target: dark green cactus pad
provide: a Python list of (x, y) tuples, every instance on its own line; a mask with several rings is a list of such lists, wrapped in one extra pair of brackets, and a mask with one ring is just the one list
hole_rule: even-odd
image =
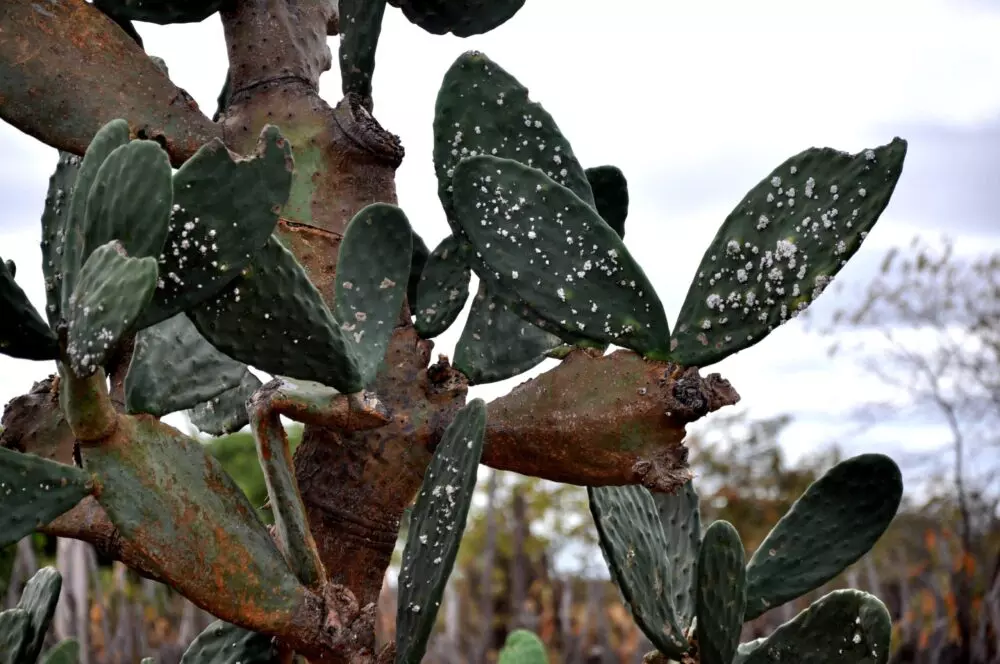
[(745, 553), (739, 534), (731, 524), (725, 521), (715, 521), (707, 529), (700, 548), (697, 572), (697, 637), (701, 664), (731, 664), (739, 643), (746, 603), (746, 582)]
[(346, 229), (339, 252), (334, 289), (334, 316), (339, 322), (359, 361), (363, 383), (368, 386), (374, 380), (402, 311), (411, 266), (412, 232), (408, 219), (398, 206), (376, 203), (365, 207), (355, 215)]
[(486, 284), (481, 281), (478, 292), (474, 299), (466, 325), (456, 346), (454, 367), (468, 377), (470, 385), (485, 384), (504, 380), (529, 370), (545, 360), (549, 352), (561, 343), (559, 337), (548, 333), (520, 318), (502, 301), (490, 297)]
[(261, 132), (254, 155), (248, 159), (232, 154), (219, 138), (207, 143), (177, 171), (173, 180), (174, 204), (169, 223), (169, 234), (159, 259), (160, 280), (152, 303), (143, 316), (141, 326), (146, 327), (188, 310), (216, 296), (241, 273), (268, 241), (276, 226), (281, 207), (287, 202), (291, 185), (293, 166), (291, 147), (275, 126), (267, 125)]
[(354, 93), (370, 99), (372, 93), (372, 79), (375, 66), (375, 56), (386, 4), (386, 0), (339, 0), (339, 19), (340, 41), (339, 55), (343, 95)]
[(665, 553), (671, 566), (673, 602), (680, 625), (686, 629), (690, 627), (696, 614), (696, 601), (695, 597), (696, 573), (701, 541), (701, 526), (699, 497), (692, 481), (688, 481), (676, 494), (658, 492), (651, 494), (668, 543)]
[(46, 294), (46, 313), (50, 326), (55, 326), (60, 319), (62, 273), (63, 266), (62, 257), (66, 226), (69, 215), (70, 202), (82, 161), (78, 156), (66, 152), (60, 151), (56, 169), (50, 178), (41, 221), (42, 230), (41, 251)]
[(417, 286), (417, 296), (413, 303), (415, 328), (420, 336), (425, 339), (435, 338), (449, 328), (462, 311), (469, 296), (471, 275), (468, 265), (468, 244), (463, 242), (455, 235), (448, 235), (428, 256)]
[[(88, 257), (85, 217), (87, 204), (91, 188), (103, 163), (114, 150), (127, 144), (129, 140), (129, 130), (127, 122), (121, 119), (116, 119), (106, 124), (97, 132), (89, 145), (79, 166), (69, 199), (68, 212), (64, 217), (60, 272), (60, 312), (65, 312), (68, 307), (68, 302), (76, 285), (78, 274)], [(92, 245), (91, 252), (97, 245)]]
[(246, 406), (247, 399), (262, 385), (260, 380), (246, 369), (239, 384), (233, 388), (221, 393), (188, 411), (188, 415), (192, 423), (202, 432), (214, 436), (221, 436), (238, 431), (250, 422)]
[(139, 332), (124, 385), (127, 413), (147, 413), (157, 417), (194, 407), (238, 386), (247, 372), (247, 366), (223, 354), (202, 337), (188, 317), (182, 313)]
[(31, 619), (27, 611), (17, 608), (0, 612), (0, 664), (24, 664), (27, 660), (22, 656), (32, 640)]
[(567, 139), (563, 136), (554, 120), (540, 104), (529, 100), (528, 91), (519, 81), (482, 53), (471, 51), (461, 55), (446, 72), (436, 100), (434, 124), (434, 162), (438, 183), (438, 193), (449, 222), (457, 236), (464, 224), (459, 221), (453, 202), (453, 174), (460, 161), (470, 156), (483, 155), (512, 159), (541, 170), (555, 181), (569, 189), (589, 205), (594, 206), (594, 199), (589, 182)]
[(79, 377), (89, 376), (104, 365), (123, 337), (135, 328), (139, 316), (152, 297), (156, 285), (157, 271), (155, 258), (132, 258), (124, 255), (119, 241), (113, 240), (94, 250), (81, 270), (74, 291), (64, 311), (68, 322), (67, 355), (71, 369)]
[(390, 4), (401, 9), (408, 20), (431, 34), (440, 35), (449, 33), (462, 38), (486, 33), (498, 27), (514, 16), (524, 4), (525, 0), (390, 0)]
[(412, 240), (411, 269), (407, 287), (407, 297), (410, 308), (414, 309), (417, 299), (417, 290), (421, 275), (428, 260), (430, 252), (422, 237), (414, 231)]
[(585, 173), (592, 190), (597, 211), (609, 226), (617, 233), (620, 238), (624, 237), (624, 228), (628, 213), (629, 203), (629, 196), (626, 177), (618, 167), (608, 165), (585, 169)]
[(77, 664), (79, 660), (80, 646), (79, 642), (74, 639), (70, 638), (63, 640), (46, 652), (41, 661), (42, 664)]
[(250, 265), (214, 299), (188, 313), (200, 333), (213, 345), (228, 356), (268, 373), (319, 382), (345, 393), (357, 392), (364, 387), (362, 368), (351, 341), (327, 307), (320, 294), (291, 253), (273, 235)]
[(271, 637), (260, 633), (250, 631), (220, 620), (214, 622), (195, 638), (182, 656), (181, 664), (270, 664), (278, 654)]
[(485, 433), (486, 407), (482, 399), (474, 399), (460, 410), (446, 430), (426, 471), (422, 486), (413, 509), (399, 577), (396, 642), (396, 664), (419, 664), (424, 654), (437, 614), (444, 589), (453, 567), (472, 500)]
[(707, 366), (760, 341), (773, 330), (805, 309), (823, 290), (857, 250), (886, 207), (901, 174), (907, 147), (906, 141), (896, 138), (889, 144), (853, 155), (827, 148), (812, 148), (788, 159), (750, 191), (736, 209), (726, 219), (703, 257), (679, 314), (671, 345), (671, 360), (686, 366)]
[(17, 555), (16, 545), (9, 544), (4, 546), (0, 546), (0, 596), (5, 597), (10, 584), (14, 565), (16, 561)]
[(37, 571), (33, 577), (26, 584), (17, 607), (27, 612), (30, 618), (31, 632), (31, 638), (22, 653), (25, 661), (34, 662), (41, 652), (48, 629), (55, 612), (62, 586), (62, 576), (55, 567), (46, 567)]
[(788, 623), (782, 625), (763, 641), (756, 642), (756, 647), (741, 648), (741, 653), (733, 660), (733, 664), (782, 664), (786, 662), (808, 662), (812, 664), (884, 664), (888, 661), (892, 627), (890, 615), (884, 604), (872, 595), (852, 589), (834, 591), (818, 600)]
[(58, 345), (55, 335), (30, 302), (24, 292), (14, 280), (13, 263), (6, 263), (0, 259), (0, 353), (16, 358), (32, 360), (46, 360), (55, 359), (58, 355)]
[(675, 593), (673, 588), (674, 570), (666, 554), (670, 545), (650, 491), (639, 485), (615, 486), (588, 487), (589, 506), (598, 532), (600, 545), (612, 576), (631, 612), (636, 623), (659, 651), (678, 660), (689, 648), (672, 599)]
[(217, 12), (224, 6), (227, 0), (94, 0), (94, 5), (104, 13), (116, 20), (126, 20), (148, 22), (164, 25), (168, 24), (200, 22)]
[(903, 488), (900, 470), (892, 459), (882, 454), (862, 454), (839, 463), (811, 485), (774, 527), (755, 552), (747, 566), (747, 599), (746, 620), (751, 620), (769, 610), (812, 591), (839, 574), (869, 551), (892, 521), (900, 504)]
[(548, 664), (548, 657), (545, 646), (539, 637), (531, 631), (523, 629), (518, 629), (509, 633), (499, 654), (498, 664)]
[(669, 330), (663, 308), (650, 282), (615, 232), (579, 197), (538, 170), (515, 161), (479, 155), (462, 161), (454, 171), (454, 202), (457, 215), (468, 238), (487, 266), (489, 278), (500, 283), (505, 292), (513, 293), (541, 317), (569, 332), (597, 341), (630, 348), (651, 359), (665, 359), (669, 342)]
[(32, 455), (0, 448), (0, 547), (14, 543), (72, 508), (95, 489), (89, 474), (79, 468), (58, 463)]

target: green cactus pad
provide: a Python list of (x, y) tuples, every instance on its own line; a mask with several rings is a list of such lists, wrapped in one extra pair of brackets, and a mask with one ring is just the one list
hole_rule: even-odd
[(440, 35), (449, 33), (462, 38), (486, 33), (498, 27), (514, 16), (524, 4), (525, 0), (389, 0), (392, 5), (400, 8), (408, 20), (431, 34)]
[(46, 652), (40, 664), (77, 664), (79, 660), (80, 646), (79, 642), (74, 639), (71, 638), (63, 640)]
[(539, 171), (515, 161), (479, 155), (462, 161), (454, 171), (454, 202), (457, 215), (468, 238), (487, 266), (489, 278), (500, 283), (505, 292), (514, 293), (541, 317), (569, 332), (602, 343), (610, 343), (630, 348), (651, 359), (663, 359), (667, 353), (669, 330), (663, 308), (650, 282), (615, 233), (586, 202)]
[(417, 300), (417, 290), (421, 275), (428, 260), (430, 252), (422, 237), (414, 231), (412, 240), (411, 269), (407, 287), (407, 297), (411, 310), (414, 308)]
[(701, 664), (731, 664), (739, 643), (746, 603), (746, 582), (745, 553), (739, 534), (733, 526), (725, 521), (715, 521), (706, 531), (700, 549), (697, 572), (697, 637)]
[(127, 20), (147, 22), (159, 24), (195, 23), (200, 22), (214, 14), (225, 4), (227, 0), (95, 0), (94, 5), (104, 13), (116, 20)]
[(862, 454), (839, 463), (811, 485), (774, 527), (755, 552), (747, 566), (747, 599), (746, 620), (751, 620), (769, 610), (812, 591), (836, 576), (870, 550), (894, 518), (902, 497), (903, 487), (900, 470), (893, 460), (883, 454)]
[(58, 463), (32, 455), (0, 448), (0, 547), (16, 542), (36, 529), (50, 522), (73, 507), (95, 489), (89, 474), (79, 468)]
[(60, 319), (62, 274), (63, 265), (62, 257), (66, 223), (69, 217), (70, 202), (81, 164), (81, 159), (71, 153), (60, 151), (56, 169), (50, 178), (41, 221), (42, 230), (41, 253), (46, 295), (46, 313), (50, 326), (55, 326)]
[(278, 654), (271, 637), (244, 629), (223, 621), (215, 621), (193, 640), (181, 658), (181, 664), (271, 664)]
[(348, 225), (340, 247), (334, 289), (334, 316), (340, 323), (360, 363), (363, 383), (367, 386), (374, 380), (402, 311), (410, 271), (412, 250), (412, 232), (409, 222), (401, 209), (389, 204), (375, 203), (360, 210)]
[(245, 159), (231, 153), (219, 138), (207, 143), (177, 171), (173, 179), (174, 201), (167, 240), (159, 260), (160, 280), (152, 303), (143, 316), (141, 327), (152, 325), (205, 302), (217, 295), (241, 273), (268, 241), (276, 226), (280, 209), (287, 201), (291, 187), (293, 164), (290, 145), (275, 126), (268, 125), (261, 131), (254, 156)]
[(456, 235), (449, 235), (429, 254), (421, 274), (417, 287), (417, 296), (413, 302), (415, 327), (419, 335), (425, 339), (435, 338), (449, 328), (463, 309), (469, 295), (471, 275), (468, 265), (468, 244), (463, 242)]
[(589, 506), (598, 532), (600, 545), (612, 576), (631, 612), (636, 623), (657, 649), (668, 656), (678, 660), (689, 648), (672, 599), (675, 592), (673, 588), (674, 570), (666, 555), (670, 545), (650, 491), (639, 485), (615, 486), (588, 487)]
[(238, 386), (247, 372), (246, 365), (232, 359), (220, 352), (200, 335), (194, 325), (186, 315), (182, 313), (142, 331), (137, 335), (133, 355), (125, 381), (126, 410), (130, 413), (147, 413), (158, 417), (196, 406)]
[(62, 576), (55, 567), (46, 567), (37, 571), (33, 577), (26, 584), (17, 607), (27, 612), (30, 618), (31, 632), (31, 638), (22, 652), (22, 656), (26, 662), (34, 662), (41, 652), (48, 629), (55, 612), (62, 586)]
[(671, 567), (673, 602), (680, 625), (686, 629), (690, 627), (696, 614), (695, 586), (697, 565), (701, 543), (701, 527), (699, 497), (692, 481), (688, 481), (676, 494), (658, 492), (651, 494), (668, 543), (665, 553)]
[(686, 366), (707, 366), (760, 341), (770, 332), (805, 309), (820, 293), (853, 255), (885, 209), (902, 172), (908, 143), (898, 138), (886, 145), (854, 155), (827, 148), (811, 148), (785, 161), (748, 193), (738, 207), (727, 217), (704, 256), (681, 309), (671, 343), (671, 360)]
[(273, 235), (262, 251), (258, 252), (250, 266), (218, 296), (204, 305), (187, 312), (199, 331), (211, 344), (230, 357), (268, 373), (319, 382), (345, 393), (357, 392), (364, 387), (362, 368), (351, 341), (326, 306), (320, 294), (291, 253)]
[(372, 94), (372, 79), (375, 66), (375, 56), (386, 4), (386, 0), (339, 0), (339, 18), (340, 40), (339, 56), (343, 95), (353, 93), (369, 98)]
[(498, 664), (548, 664), (548, 657), (545, 646), (539, 637), (532, 632), (524, 629), (518, 629), (509, 633), (499, 654)]
[(485, 433), (486, 407), (482, 399), (474, 399), (461, 409), (446, 430), (426, 471), (422, 486), (411, 514), (410, 523), (399, 579), (396, 638), (396, 664), (418, 664), (423, 656), (435, 621), (444, 589), (453, 567), (472, 500)]
[(532, 325), (519, 317), (503, 302), (491, 297), (485, 282), (481, 281), (478, 292), (473, 301), (469, 316), (455, 350), (454, 366), (469, 378), (470, 385), (492, 383), (516, 376), (536, 366), (544, 360), (550, 351), (560, 345), (561, 341), (558, 337)]
[(0, 353), (16, 358), (32, 360), (46, 360), (55, 359), (58, 355), (58, 345), (55, 335), (30, 302), (27, 296), (14, 280), (12, 267), (13, 263), (8, 264), (0, 259)]
[[(68, 302), (76, 285), (78, 274), (88, 257), (85, 217), (87, 203), (92, 185), (96, 180), (100, 168), (111, 153), (118, 148), (127, 144), (129, 139), (128, 123), (120, 118), (106, 124), (97, 132), (86, 150), (83, 160), (79, 165), (68, 204), (68, 211), (64, 218), (60, 272), (60, 312), (65, 312), (68, 308)], [(91, 251), (97, 246), (92, 244)]]
[(618, 167), (608, 165), (585, 169), (585, 174), (591, 187), (595, 201), (596, 210), (608, 225), (617, 233), (620, 238), (624, 237), (624, 228), (628, 213), (629, 203), (629, 196), (626, 177)]
[(449, 222), (458, 236), (463, 225), (458, 219), (453, 200), (453, 174), (460, 161), (470, 156), (485, 155), (515, 160), (543, 171), (550, 177), (573, 192), (589, 205), (594, 206), (594, 198), (585, 172), (553, 119), (541, 105), (528, 99), (528, 90), (516, 79), (482, 53), (471, 51), (461, 55), (446, 72), (436, 100), (434, 124), (434, 162), (438, 183), (438, 193)]
[(757, 643), (756, 647), (743, 648), (732, 664), (782, 664), (786, 662), (808, 662), (812, 664), (884, 664), (888, 661), (892, 627), (890, 615), (882, 602), (872, 595), (856, 590), (835, 590), (815, 602), (789, 622), (782, 625), (767, 638)]
[(0, 612), (0, 664), (24, 664), (27, 660), (23, 656), (24, 651), (28, 648), (32, 638), (31, 619), (29, 613), (21, 609), (16, 608)]
[(95, 249), (81, 270), (74, 291), (64, 311), (68, 321), (67, 355), (73, 372), (80, 377), (89, 376), (104, 365), (108, 357), (113, 354), (122, 338), (135, 327), (142, 310), (150, 300), (156, 287), (157, 270), (155, 258), (131, 258), (124, 255), (119, 241), (114, 240)]
[(188, 411), (188, 415), (192, 423), (202, 432), (214, 436), (221, 436), (238, 431), (250, 422), (245, 402), (262, 384), (260, 380), (246, 369), (239, 384), (233, 388), (221, 393)]

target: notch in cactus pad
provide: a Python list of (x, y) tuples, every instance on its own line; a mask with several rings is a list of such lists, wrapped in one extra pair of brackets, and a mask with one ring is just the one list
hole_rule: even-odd
[(548, 658), (545, 645), (535, 633), (525, 629), (516, 629), (509, 633), (499, 654), (498, 664), (548, 664)]
[(474, 399), (461, 409), (447, 428), (428, 467), (413, 509), (399, 577), (396, 642), (396, 664), (419, 664), (425, 652), (430, 633), (433, 629), (444, 589), (453, 567), (472, 500), (485, 433), (486, 407), (482, 399)]
[(272, 637), (244, 629), (227, 622), (217, 620), (211, 624), (193, 640), (181, 658), (181, 664), (271, 664), (278, 655)]
[(630, 348), (651, 359), (665, 359), (669, 342), (669, 330), (663, 308), (649, 280), (616, 234), (588, 203), (538, 170), (515, 161), (479, 155), (461, 161), (453, 176), (456, 217), (486, 266), (488, 280), (499, 282), (505, 291), (513, 293), (541, 317), (575, 335)]
[(636, 623), (657, 649), (668, 656), (679, 660), (689, 648), (674, 605), (674, 571), (668, 557), (669, 543), (652, 497), (648, 490), (638, 485), (588, 487), (589, 506), (598, 532), (600, 545), (612, 576), (630, 610)]
[(95, 490), (89, 474), (82, 469), (41, 458), (33, 455), (0, 448), (0, 547), (16, 542), (70, 509)]
[(812, 484), (779, 521), (756, 550), (747, 567), (747, 599), (746, 620), (752, 620), (768, 610), (812, 591), (836, 576), (870, 550), (894, 518), (902, 497), (903, 486), (900, 470), (892, 459), (882, 454), (862, 454), (839, 463)]
[(626, 178), (621, 170), (614, 166), (607, 165), (585, 169), (585, 174), (591, 187), (595, 202), (595, 208), (608, 225), (617, 233), (620, 238), (624, 238), (624, 228), (628, 213), (629, 203), (629, 196)]
[(500, 26), (514, 16), (524, 4), (525, 0), (389, 0), (389, 3), (401, 9), (408, 20), (431, 34), (440, 35), (449, 33), (462, 38), (486, 33)]
[(14, 263), (0, 260), (0, 353), (16, 358), (32, 360), (44, 360), (55, 359), (58, 354), (58, 344), (54, 334), (29, 301), (27, 296), (14, 279)]
[(853, 155), (827, 148), (811, 148), (787, 160), (750, 191), (722, 225), (702, 259), (678, 317), (671, 345), (671, 360), (686, 366), (708, 366), (756, 343), (812, 303), (857, 250), (886, 207), (901, 174), (908, 143), (898, 137), (888, 144)]
[(746, 583), (745, 554), (742, 542), (736, 529), (726, 521), (717, 521), (712, 523), (706, 531), (700, 548), (697, 577), (697, 638), (701, 664), (731, 664), (736, 653), (742, 628), (746, 599)]
[(448, 329), (462, 311), (469, 296), (471, 273), (468, 266), (469, 245), (456, 235), (449, 235), (429, 254), (417, 285), (417, 296), (412, 304), (414, 308), (414, 325), (419, 335), (425, 339), (434, 338)]

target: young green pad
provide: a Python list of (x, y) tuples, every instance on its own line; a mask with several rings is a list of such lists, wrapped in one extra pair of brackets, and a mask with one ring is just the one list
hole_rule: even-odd
[(427, 642), (434, 625), (443, 592), (455, 561), (473, 495), (485, 432), (486, 412), (485, 403), (480, 399), (474, 399), (461, 409), (446, 430), (428, 467), (412, 513), (399, 579), (396, 640), (396, 664), (418, 664), (425, 653)]
[(442, 35), (449, 32), (458, 37), (467, 37), (486, 33), (498, 27), (514, 16), (524, 4), (525, 0), (390, 0), (390, 4), (400, 8), (408, 20), (431, 34)]
[(664, 552), (670, 562), (672, 578), (673, 602), (680, 625), (686, 629), (690, 627), (696, 614), (695, 586), (697, 566), (701, 541), (701, 526), (699, 497), (692, 481), (688, 481), (676, 494), (658, 492), (651, 493), (668, 545)]
[(213, 436), (221, 436), (238, 431), (250, 422), (245, 402), (263, 383), (246, 368), (239, 384), (235, 387), (225, 391), (189, 410), (188, 415), (193, 425), (203, 432)]
[(548, 664), (548, 657), (545, 646), (539, 637), (531, 631), (523, 629), (518, 629), (509, 633), (499, 654), (498, 664)]
[(625, 222), (627, 218), (629, 205), (629, 196), (626, 177), (618, 167), (608, 165), (585, 169), (585, 174), (591, 187), (595, 201), (596, 210), (609, 226), (623, 239)]
[(55, 359), (58, 354), (58, 347), (55, 335), (28, 300), (27, 296), (15, 281), (11, 264), (0, 260), (0, 353), (16, 358), (32, 360), (44, 360)]
[(46, 567), (37, 571), (33, 577), (26, 584), (17, 607), (27, 612), (30, 618), (31, 632), (31, 638), (22, 652), (23, 661), (33, 662), (37, 659), (41, 652), (48, 629), (54, 615), (62, 587), (62, 576), (55, 567)]
[(872, 595), (856, 590), (835, 590), (815, 602), (789, 622), (778, 627), (776, 631), (753, 647), (741, 648), (741, 653), (733, 660), (733, 664), (781, 664), (787, 662), (808, 662), (812, 664), (884, 664), (888, 661), (892, 627), (891, 618), (884, 604)]
[(466, 234), (488, 268), (490, 279), (499, 282), (506, 292), (514, 293), (544, 319), (570, 332), (601, 342), (630, 348), (651, 359), (663, 359), (667, 353), (669, 330), (663, 308), (649, 280), (615, 233), (585, 201), (538, 170), (515, 161), (479, 155), (460, 162), (453, 177), (455, 210)]
[(882, 454), (862, 454), (839, 463), (811, 485), (774, 527), (757, 549), (747, 566), (747, 599), (746, 620), (752, 620), (768, 610), (812, 591), (836, 576), (870, 550), (894, 518), (901, 500), (903, 488), (900, 470), (892, 459)]
[(280, 209), (287, 201), (291, 187), (293, 164), (290, 145), (275, 126), (268, 125), (261, 131), (254, 155), (248, 159), (232, 154), (218, 138), (205, 145), (178, 170), (173, 179), (174, 203), (170, 219), (169, 234), (159, 259), (160, 279), (154, 300), (143, 316), (141, 327), (149, 326), (202, 303), (217, 295), (241, 273), (268, 241), (276, 226)]
[(60, 321), (62, 272), (63, 268), (62, 257), (66, 226), (69, 216), (70, 200), (81, 165), (81, 159), (77, 156), (67, 152), (60, 151), (56, 169), (50, 177), (41, 222), (42, 229), (41, 252), (46, 295), (46, 313), (50, 326), (55, 326)]
[(156, 287), (157, 272), (155, 258), (131, 258), (124, 255), (120, 242), (113, 240), (95, 250), (80, 271), (74, 292), (64, 310), (68, 323), (67, 354), (71, 368), (78, 377), (89, 376), (102, 367), (116, 349), (122, 338), (134, 328), (142, 310), (150, 300)]
[(41, 660), (41, 664), (77, 664), (79, 660), (80, 646), (79, 642), (72, 638), (68, 638), (61, 641), (46, 652)]
[(760, 341), (770, 332), (805, 309), (818, 296), (861, 245), (887, 205), (902, 171), (908, 143), (898, 138), (886, 145), (853, 155), (826, 148), (811, 148), (785, 161), (748, 193), (738, 207), (727, 217), (703, 257), (680, 312), (671, 343), (671, 360), (686, 366), (707, 366)]
[(435, 338), (449, 328), (462, 311), (468, 298), (470, 290), (471, 274), (468, 264), (469, 245), (456, 235), (448, 235), (428, 256), (417, 286), (417, 296), (413, 303), (416, 330), (423, 339)]
[(371, 384), (382, 361), (403, 306), (410, 271), (412, 250), (412, 231), (406, 216), (399, 207), (377, 202), (360, 210), (347, 226), (339, 252), (334, 289), (334, 316), (339, 322), (361, 365), (362, 381), (365, 385)]
[(193, 407), (239, 385), (247, 371), (246, 365), (226, 356), (204, 339), (187, 316), (182, 313), (141, 331), (136, 338), (135, 347), (124, 385), (127, 413), (147, 413), (158, 417)]
[(214, 622), (195, 638), (182, 656), (181, 664), (271, 664), (278, 654), (270, 636), (250, 631), (220, 620)]
[(339, 18), (340, 40), (339, 56), (343, 95), (354, 93), (370, 99), (372, 92), (372, 81), (375, 64), (375, 56), (386, 4), (386, 0), (339, 0)]
[(188, 313), (198, 330), (211, 344), (230, 357), (268, 373), (319, 382), (345, 393), (357, 392), (364, 387), (362, 368), (351, 341), (327, 307), (320, 294), (291, 253), (273, 235), (250, 265), (214, 299)]
[(600, 545), (612, 576), (631, 612), (636, 623), (659, 651), (678, 660), (689, 648), (673, 602), (674, 571), (666, 554), (669, 549), (669, 542), (650, 492), (641, 485), (588, 487), (589, 506), (598, 532)]
[(225, 4), (225, 0), (95, 0), (94, 5), (107, 15), (116, 19), (148, 22), (162, 25), (180, 23), (198, 23), (217, 12)]
[(739, 643), (746, 603), (746, 584), (745, 553), (739, 534), (733, 526), (725, 521), (717, 521), (712, 523), (706, 531), (700, 550), (697, 572), (697, 637), (701, 664), (731, 664)]
[(524, 373), (545, 360), (549, 351), (561, 344), (560, 339), (520, 318), (502, 301), (490, 297), (487, 284), (481, 280), (478, 292), (473, 301), (469, 316), (455, 350), (454, 366), (469, 378), (470, 385), (485, 384), (500, 381)]
[(32, 637), (30, 616), (25, 610), (15, 608), (0, 612), (0, 664), (22, 664), (26, 661), (23, 654), (28, 647)]
[(36, 529), (48, 523), (73, 507), (95, 489), (89, 474), (82, 469), (48, 460), (33, 455), (0, 448), (0, 547), (16, 542)]

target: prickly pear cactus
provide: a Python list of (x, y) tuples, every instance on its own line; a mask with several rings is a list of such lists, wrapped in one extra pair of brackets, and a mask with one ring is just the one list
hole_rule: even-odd
[(544, 645), (540, 638), (532, 632), (524, 629), (518, 629), (509, 633), (499, 654), (498, 664), (548, 664), (548, 656)]
[(389, 0), (390, 4), (401, 9), (408, 20), (430, 33), (441, 35), (449, 32), (458, 37), (467, 37), (488, 32), (498, 27), (510, 19), (524, 4), (525, 0)]
[(339, 54), (342, 88), (343, 95), (353, 93), (370, 99), (372, 92), (372, 80), (375, 64), (375, 56), (386, 4), (386, 0), (339, 0), (340, 49)]
[(706, 531), (701, 545), (698, 563), (696, 594), (697, 620), (697, 638), (701, 664), (731, 664), (736, 652), (743, 624), (746, 601), (746, 584), (745, 553), (739, 534), (732, 525), (724, 521), (715, 521)]
[(628, 214), (629, 200), (627, 181), (621, 170), (614, 166), (606, 165), (586, 169), (585, 174), (590, 185), (594, 196), (596, 209), (605, 222), (617, 233), (620, 238), (624, 239), (625, 223)]
[(429, 254), (417, 283), (414, 305), (414, 325), (421, 337), (427, 339), (433, 338), (444, 332), (456, 319), (464, 307), (469, 295), (471, 275), (468, 265), (469, 258), (466, 254), (468, 247), (458, 236), (449, 235)]
[(192, 424), (202, 432), (214, 436), (221, 436), (238, 431), (249, 423), (246, 402), (250, 397), (262, 384), (258, 378), (247, 370), (245, 370), (238, 385), (217, 395), (187, 411)]
[(79, 660), (80, 646), (79, 642), (74, 639), (65, 639), (46, 652), (40, 661), (43, 664), (76, 664)]
[(699, 498), (693, 481), (689, 481), (674, 494), (664, 493), (651, 494), (656, 507), (661, 525), (668, 542), (665, 552), (669, 560), (673, 582), (673, 601), (680, 624), (685, 630), (689, 629), (696, 614), (696, 575), (701, 543), (702, 533)]
[(14, 263), (0, 260), (0, 352), (12, 357), (33, 360), (55, 359), (58, 352), (56, 336), (31, 304), (26, 295), (14, 280)]
[(47, 567), (38, 570), (25, 586), (18, 607), (28, 613), (30, 619), (31, 637), (22, 651), (22, 658), (27, 662), (32, 662), (36, 660), (41, 652), (46, 633), (53, 617), (62, 587), (62, 576), (54, 567)]
[(181, 664), (271, 664), (278, 653), (273, 643), (272, 637), (246, 630), (224, 621), (215, 621), (196, 637), (181, 658)]
[(107, 15), (117, 20), (127, 20), (166, 24), (200, 22), (214, 14), (225, 4), (227, 0), (95, 0), (94, 5)]

